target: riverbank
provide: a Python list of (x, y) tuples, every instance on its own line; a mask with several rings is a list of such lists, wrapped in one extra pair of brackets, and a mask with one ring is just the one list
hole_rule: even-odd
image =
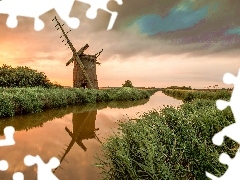
[(221, 111), (216, 108), (216, 98), (221, 99), (226, 99), (229, 95), (224, 93), (212, 94), (206, 94), (203, 96), (202, 92), (194, 91), (181, 91), (177, 90), (179, 94), (186, 94), (178, 97), (188, 97), (191, 92), (191, 99), (184, 99), (185, 103), (177, 108), (170, 106), (157, 110), (153, 110), (145, 113), (136, 120), (131, 120), (119, 124), (121, 133), (109, 137), (102, 147), (102, 154), (103, 158), (97, 158), (96, 166), (100, 168), (105, 179), (207, 179), (205, 175), (205, 170), (217, 176), (221, 176), (228, 168), (218, 161), (220, 153), (225, 152), (233, 157), (237, 150), (238, 144), (226, 138), (222, 147), (215, 146), (212, 142), (212, 136), (223, 128), (235, 122), (230, 108)]
[(0, 117), (12, 116), (20, 114), (33, 113), (40, 112), (46, 109), (50, 109), (54, 108), (65, 107), (69, 105), (81, 105), (87, 103), (105, 102), (114, 101), (133, 101), (148, 98), (157, 91), (154, 89), (144, 90), (140, 90), (133, 88), (128, 88), (128, 87), (112, 89), (102, 90), (91, 89), (73, 88), (52, 88), (32, 87), (27, 88), (0, 88)]
[(227, 90), (216, 90), (212, 91), (208, 90), (209, 91), (197, 90), (186, 90), (174, 89), (170, 89), (166, 88), (168, 89), (163, 89), (162, 91), (164, 94), (172, 97), (183, 101), (184, 102), (189, 102), (195, 99), (204, 99), (215, 100), (222, 99), (226, 100), (230, 99), (231, 95), (231, 91)]

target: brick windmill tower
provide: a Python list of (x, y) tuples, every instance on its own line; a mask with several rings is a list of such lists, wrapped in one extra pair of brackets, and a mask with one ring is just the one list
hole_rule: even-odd
[[(100, 64), (101, 63), (97, 62), (97, 57), (102, 53), (103, 49), (99, 52), (94, 55), (90, 55), (84, 54), (84, 51), (90, 46), (87, 44), (83, 47), (77, 52), (68, 37), (64, 30), (62, 27), (65, 24), (61, 25), (59, 22), (56, 17), (51, 21), (56, 20), (57, 24), (55, 27), (59, 26), (57, 30), (60, 28), (63, 34), (60, 38), (64, 37), (67, 42), (65, 45), (68, 44), (71, 49), (73, 53), (73, 56), (66, 64), (67, 67), (70, 63), (74, 62), (73, 75), (73, 87), (80, 88), (80, 87), (92, 89), (98, 89), (98, 82), (96, 72), (96, 64)], [(62, 42), (64, 41), (63, 39)]]

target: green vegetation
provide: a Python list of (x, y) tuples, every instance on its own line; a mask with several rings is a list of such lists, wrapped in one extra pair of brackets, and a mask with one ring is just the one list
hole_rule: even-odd
[(35, 87), (37, 86), (49, 88), (52, 87), (60, 87), (62, 86), (57, 83), (51, 83), (48, 79), (46, 75), (42, 72), (38, 72), (27, 67), (19, 66), (15, 68), (12, 68), (12, 67), (5, 64), (4, 63), (2, 67), (0, 67), (0, 87), (10, 87), (8, 88), (15, 87)]
[(191, 86), (188, 87), (184, 86), (181, 87), (177, 86), (171, 86), (166, 88), (167, 89), (174, 89), (187, 90), (192, 90)]
[(132, 101), (151, 97), (150, 96), (157, 91), (155, 90), (139, 90), (132, 88), (127, 87), (105, 90), (88, 89), (78, 88), (71, 88), (67, 89), (63, 88), (51, 88), (34, 87), (30, 88), (0, 88), (0, 117), (9, 116), (13, 116), (17, 114), (31, 113), (40, 112), (45, 109), (48, 109), (61, 107), (65, 107), (68, 105), (77, 105), (87, 103), (91, 103), (113, 101), (124, 101), (128, 100)]
[(12, 126), (14, 127), (16, 131), (26, 130), (31, 129), (35, 127), (41, 127), (45, 122), (50, 121), (56, 118), (62, 118), (66, 115), (72, 113), (77, 113), (77, 114), (85, 112), (95, 111), (103, 109), (108, 107), (110, 108), (114, 108), (123, 109), (132, 107), (145, 104), (150, 100), (148, 99), (140, 99), (142, 100), (134, 101), (117, 101), (101, 102), (93, 104), (89, 104), (91, 103), (75, 106), (70, 106), (54, 109), (48, 109), (40, 113), (36, 113), (26, 114), (21, 116), (5, 117), (3, 121), (0, 121), (0, 136), (4, 136), (4, 128), (7, 126)]
[(133, 101), (148, 98), (158, 90), (140, 90), (133, 88), (130, 80), (126, 81), (124, 87), (120, 88), (105, 90), (88, 89), (76, 88), (72, 88), (64, 89), (60, 84), (56, 83), (51, 83), (43, 72), (38, 72), (27, 67), (19, 67), (13, 68), (10, 66), (4, 64), (0, 69), (0, 117), (9, 116), (13, 116), (17, 114), (33, 113), (40, 112), (46, 109), (65, 107), (69, 105), (77, 105), (87, 103), (105, 102), (112, 101)]
[(102, 157), (96, 157), (97, 161), (96, 166), (101, 169), (102, 173), (104, 179), (168, 179), (172, 180), (179, 179), (208, 179), (205, 175), (205, 170), (217, 176), (221, 176), (227, 169), (227, 165), (220, 164), (218, 160), (220, 153), (225, 152), (233, 158), (238, 148), (238, 144), (227, 138), (221, 147), (215, 146), (212, 142), (212, 136), (223, 128), (235, 122), (230, 107), (222, 111), (217, 109), (215, 99), (229, 99), (230, 94), (222, 91), (213, 95), (210, 91), (208, 95), (205, 92), (174, 90), (169, 91), (163, 90), (169, 94), (179, 92), (179, 95), (174, 95), (182, 98), (191, 97), (191, 102), (186, 102), (182, 105), (176, 108), (171, 106), (167, 106), (159, 110), (153, 110), (143, 114), (136, 121), (132, 120), (125, 122), (120, 122), (120, 132), (110, 136), (102, 146)]
[(195, 99), (208, 99), (212, 100), (223, 99), (228, 100), (231, 96), (231, 92), (230, 92), (226, 90), (209, 91), (205, 91), (189, 90), (170, 89), (165, 89), (161, 91), (167, 95), (177, 99), (183, 100), (183, 102), (189, 102)]
[(122, 84), (122, 87), (128, 87), (133, 88), (135, 86), (133, 86), (131, 81), (130, 80), (126, 80), (124, 84)]

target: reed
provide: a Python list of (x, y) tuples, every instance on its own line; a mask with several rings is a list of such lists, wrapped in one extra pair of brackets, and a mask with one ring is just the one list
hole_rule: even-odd
[(128, 87), (106, 90), (87, 89), (79, 88), (54, 88), (32, 87), (28, 88), (0, 88), (0, 117), (9, 116), (13, 116), (17, 114), (33, 113), (40, 112), (46, 109), (65, 107), (69, 105), (76, 105), (88, 103), (92, 103), (114, 101), (131, 101), (138, 100), (150, 97), (156, 90), (140, 90), (133, 88), (128, 88)]
[(183, 100), (183, 102), (189, 102), (195, 99), (208, 99), (212, 100), (223, 99), (227, 100), (228, 99), (231, 97), (231, 92), (227, 90), (222, 90), (210, 91), (206, 91), (190, 90), (172, 89), (171, 89), (165, 88), (167, 89), (163, 89), (162, 92), (167, 95), (173, 97), (177, 99)]
[(181, 179), (207, 179), (205, 175), (205, 170), (220, 177), (227, 169), (227, 166), (219, 163), (218, 158), (223, 151), (233, 157), (237, 150), (238, 144), (231, 140), (226, 138), (222, 147), (215, 146), (212, 142), (212, 136), (223, 128), (233, 123), (234, 118), (230, 108), (221, 111), (216, 108), (215, 100), (203, 99), (195, 99), (190, 102), (186, 102), (180, 106), (176, 108), (169, 106), (157, 110), (155, 109), (145, 113), (134, 120), (129, 119), (129, 121), (119, 122), (120, 132), (110, 136), (102, 146), (101, 156), (96, 156), (96, 166), (101, 169), (103, 179), (166, 179), (170, 180)]

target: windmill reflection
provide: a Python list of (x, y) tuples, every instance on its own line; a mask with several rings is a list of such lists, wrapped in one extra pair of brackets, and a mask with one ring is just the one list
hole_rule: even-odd
[[(72, 131), (67, 127), (65, 127), (65, 129), (71, 138), (69, 145), (66, 145), (67, 147), (63, 153), (62, 151), (62, 156), (60, 156), (60, 166), (59, 166), (62, 170), (61, 165), (61, 164), (64, 159), (68, 153), (71, 149), (75, 142), (85, 151), (87, 151), (87, 147), (84, 145), (82, 141), (85, 140), (91, 139), (95, 139), (99, 142), (102, 143), (99, 139), (96, 134), (96, 131), (100, 129), (98, 127), (96, 130), (95, 126), (95, 122), (97, 113), (97, 110), (92, 110), (94, 111), (87, 111), (80, 113), (73, 113), (72, 119), (73, 127), (73, 131)], [(52, 171), (54, 172), (56, 171), (58, 167)]]

